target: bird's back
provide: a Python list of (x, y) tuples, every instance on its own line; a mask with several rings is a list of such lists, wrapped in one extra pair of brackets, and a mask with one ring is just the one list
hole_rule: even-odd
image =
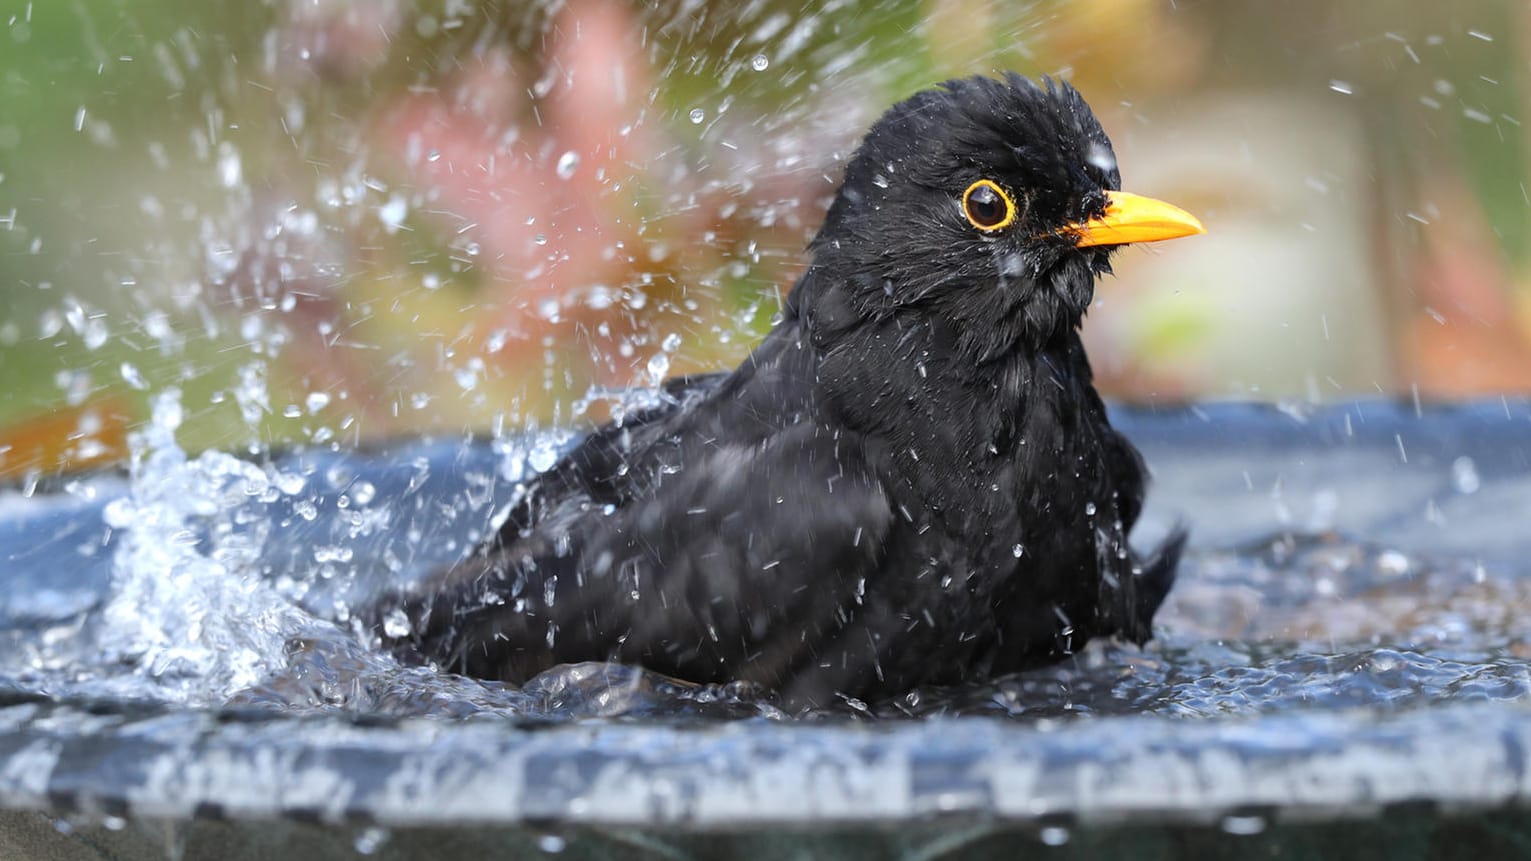
[(733, 373), (685, 379), (667, 385), (664, 403), (595, 431), (528, 486), (497, 535), (465, 560), (428, 582), (407, 608), (414, 624), (405, 642), (414, 650), (466, 674), (520, 681), (554, 664), (588, 660), (624, 660), (697, 681), (751, 680), (780, 687), (818, 658), (825, 639), (844, 627), (879, 563), (893, 514), (862, 443), (824, 423), (815, 404), (812, 349), (780, 328)]

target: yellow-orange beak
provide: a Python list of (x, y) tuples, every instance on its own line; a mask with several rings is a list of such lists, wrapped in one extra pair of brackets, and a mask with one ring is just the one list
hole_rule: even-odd
[(1118, 191), (1107, 191), (1107, 208), (1104, 216), (1073, 224), (1069, 229), (1077, 236), (1076, 245), (1080, 247), (1139, 243), (1164, 240), (1205, 233), (1205, 229), (1198, 219), (1178, 207), (1156, 199)]

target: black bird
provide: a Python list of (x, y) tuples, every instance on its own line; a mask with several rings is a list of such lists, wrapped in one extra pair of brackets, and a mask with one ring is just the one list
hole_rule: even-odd
[(987, 677), (1068, 655), (1094, 636), (1118, 635), (1141, 644), (1172, 581), (1184, 534), (1177, 533), (1146, 560), (1127, 544), (1145, 492), (1144, 468), (1135, 448), (1109, 425), (1077, 331), (1115, 246), (1203, 232), (1195, 218), (1165, 203), (1122, 193), (1111, 143), (1082, 97), (1067, 84), (1009, 76), (954, 80), (895, 104), (867, 133), (810, 248), (812, 263), (790, 292), (779, 324), (734, 372), (671, 380), (662, 405), (600, 428), (530, 484), (495, 537), (403, 602), (411, 630), (388, 644), (467, 675), (519, 682), (557, 663), (610, 659), (698, 682), (749, 680), (779, 690), (788, 707), (823, 706), (841, 697), (880, 699), (920, 686)]

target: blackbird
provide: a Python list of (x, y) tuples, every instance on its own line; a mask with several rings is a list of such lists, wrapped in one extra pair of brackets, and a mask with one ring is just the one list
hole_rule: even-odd
[(827, 706), (840, 698), (881, 699), (922, 686), (983, 678), (1066, 657), (1093, 637), (1115, 635), (1142, 644), (1173, 579), (1184, 535), (1179, 529), (1146, 559), (1127, 543), (1146, 488), (1141, 456), (1108, 422), (1077, 330), (1116, 246), (1203, 232), (1195, 218), (1169, 204), (1121, 192), (1112, 145), (1081, 95), (1068, 84), (1009, 75), (953, 80), (896, 104), (872, 126), (851, 161), (777, 325), (735, 371), (669, 380), (657, 405), (597, 429), (528, 485), (494, 538), (377, 614), (385, 643), (451, 671), (517, 683), (558, 663), (617, 660), (696, 682), (745, 680), (771, 687), (791, 708)]

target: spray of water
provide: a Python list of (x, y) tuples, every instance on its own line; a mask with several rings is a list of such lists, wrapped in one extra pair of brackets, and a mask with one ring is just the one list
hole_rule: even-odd
[(105, 507), (106, 523), (122, 535), (114, 566), (114, 588), (96, 636), (106, 661), (130, 665), (138, 679), (150, 681), (157, 696), (186, 703), (218, 703), (235, 691), (253, 685), (282, 661), (284, 643), (296, 633), (325, 623), (300, 609), (258, 575), (257, 565), (272, 524), (264, 507), (282, 495), (284, 482), (275, 472), (215, 450), (190, 459), (175, 441), (183, 417), (180, 391), (168, 388), (155, 396), (151, 421), (132, 437), (131, 492)]

